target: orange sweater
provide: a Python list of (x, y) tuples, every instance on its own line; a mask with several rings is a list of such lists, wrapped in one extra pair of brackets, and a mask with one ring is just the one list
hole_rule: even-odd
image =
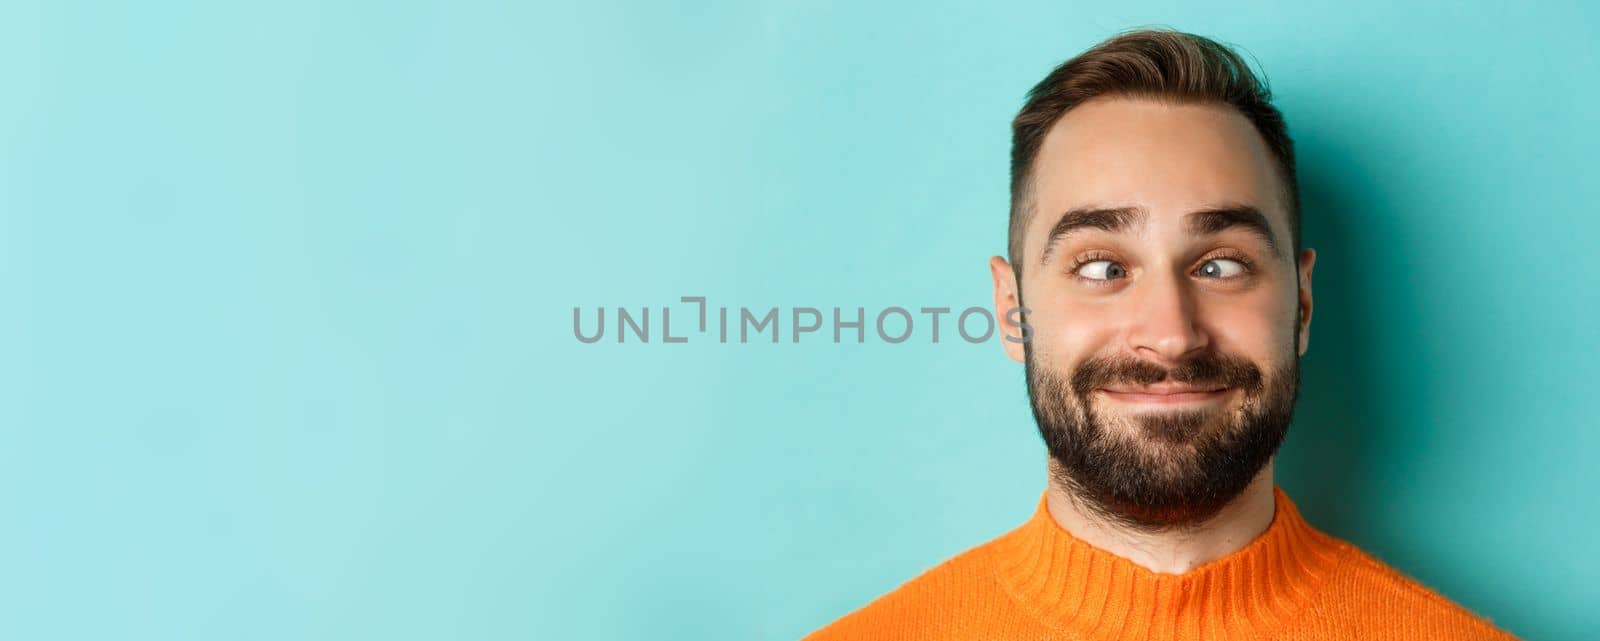
[(1079, 540), (1053, 521), (1042, 494), (1033, 517), (1019, 527), (950, 559), (808, 636), (805, 640), (1001, 641), (1267, 639), (1298, 640), (1502, 640), (1515, 638), (1347, 543), (1311, 528), (1279, 486), (1274, 488), (1276, 512), (1268, 529), (1243, 548), (1181, 575), (1157, 573)]

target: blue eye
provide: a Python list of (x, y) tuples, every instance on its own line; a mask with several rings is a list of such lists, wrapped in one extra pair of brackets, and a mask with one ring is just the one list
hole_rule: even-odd
[(1219, 258), (1208, 260), (1202, 267), (1200, 272), (1207, 277), (1227, 279), (1238, 276), (1246, 271), (1245, 265), (1239, 261), (1231, 259)]
[(1113, 261), (1107, 260), (1092, 260), (1082, 264), (1076, 271), (1082, 277), (1093, 280), (1110, 280), (1126, 276), (1125, 270), (1119, 265)]
[[(1128, 278), (1129, 274), (1126, 268), (1116, 260), (1095, 255), (1090, 255), (1078, 260), (1072, 270), (1073, 276), (1089, 284), (1097, 285), (1109, 285), (1111, 281)], [(1203, 278), (1218, 280), (1232, 280), (1248, 277), (1252, 271), (1250, 260), (1240, 257), (1227, 257), (1219, 256), (1205, 261), (1196, 273)]]

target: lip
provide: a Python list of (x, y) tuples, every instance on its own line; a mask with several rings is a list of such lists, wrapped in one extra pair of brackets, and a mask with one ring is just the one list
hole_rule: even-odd
[(1121, 402), (1147, 404), (1177, 404), (1215, 401), (1227, 395), (1234, 388), (1199, 388), (1188, 386), (1170, 384), (1144, 387), (1128, 387), (1116, 389), (1104, 388), (1097, 390), (1108, 397)]

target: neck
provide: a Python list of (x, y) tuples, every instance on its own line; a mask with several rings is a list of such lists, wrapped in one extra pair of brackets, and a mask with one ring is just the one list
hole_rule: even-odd
[(1241, 494), (1204, 522), (1183, 528), (1160, 532), (1141, 531), (1104, 519), (1081, 507), (1070, 491), (1054, 480), (1060, 475), (1053, 473), (1045, 498), (1050, 515), (1067, 532), (1087, 543), (1157, 573), (1182, 574), (1209, 561), (1223, 557), (1244, 547), (1264, 532), (1273, 521), (1275, 509), (1272, 466), (1270, 461)]

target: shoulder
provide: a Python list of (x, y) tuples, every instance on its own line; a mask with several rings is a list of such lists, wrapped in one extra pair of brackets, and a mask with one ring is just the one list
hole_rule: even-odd
[(995, 587), (987, 561), (986, 544), (970, 548), (921, 573), (805, 637), (802, 641), (830, 641), (845, 639), (942, 638), (937, 632), (947, 619), (986, 594), (992, 594)]
[(1336, 578), (1327, 589), (1334, 591), (1332, 602), (1349, 605), (1352, 623), (1390, 631), (1407, 631), (1407, 638), (1499, 641), (1516, 640), (1514, 636), (1493, 624), (1489, 619), (1478, 615), (1350, 543), (1339, 539), (1334, 539), (1344, 552), (1345, 560)]

